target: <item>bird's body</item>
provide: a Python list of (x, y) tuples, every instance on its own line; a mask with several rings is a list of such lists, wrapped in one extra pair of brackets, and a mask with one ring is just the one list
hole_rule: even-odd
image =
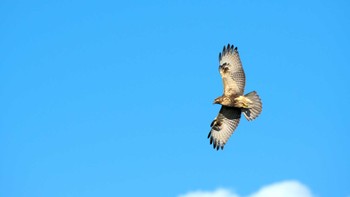
[(244, 95), (245, 79), (245, 75), (239, 55), (237, 48), (234, 48), (233, 45), (228, 44), (219, 55), (219, 63), (220, 61), (219, 71), (223, 81), (224, 90), (222, 95), (214, 100), (214, 104), (218, 104), (222, 105), (218, 115), (211, 124), (211, 130), (209, 133), (208, 138), (210, 138), (210, 142), (214, 147), (217, 151), (220, 147), (222, 149), (238, 125), (240, 120), (242, 111), (244, 115), (249, 121), (254, 119), (262, 112), (262, 104), (260, 99), (256, 92), (254, 91)]
[(214, 100), (214, 104), (219, 104), (230, 107), (247, 108), (249, 108), (250, 105), (254, 103), (248, 98), (248, 97), (240, 95), (241, 96), (221, 96), (217, 98)]

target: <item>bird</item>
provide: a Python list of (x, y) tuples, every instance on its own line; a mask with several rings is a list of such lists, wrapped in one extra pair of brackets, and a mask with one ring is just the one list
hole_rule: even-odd
[(239, 124), (242, 112), (248, 121), (252, 121), (260, 115), (262, 111), (262, 103), (260, 98), (256, 91), (248, 92), (250, 93), (244, 95), (245, 82), (246, 80), (245, 75), (239, 55), (238, 48), (233, 45), (228, 44), (227, 46), (224, 46), (222, 52), (219, 53), (219, 72), (221, 76), (223, 84), (223, 95), (215, 99), (213, 103), (222, 105), (218, 114), (210, 125), (211, 129), (208, 135), (210, 142), (215, 150), (224, 149), (225, 145)]

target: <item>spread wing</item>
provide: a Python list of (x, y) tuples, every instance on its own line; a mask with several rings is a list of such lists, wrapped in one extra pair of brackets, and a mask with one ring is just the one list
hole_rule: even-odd
[(208, 135), (208, 138), (210, 138), (210, 144), (213, 144), (214, 149), (219, 149), (219, 148), (223, 149), (226, 143), (238, 125), (240, 120), (241, 114), (241, 109), (239, 108), (234, 108), (230, 107), (222, 106), (217, 117), (215, 118), (211, 124), (211, 130)]
[(229, 43), (226, 48), (226, 46), (224, 46), (222, 53), (219, 54), (219, 64), (220, 62), (219, 70), (223, 81), (224, 91), (224, 95), (227, 96), (233, 96), (231, 95), (238, 96), (243, 95), (244, 91), (245, 83), (245, 75), (239, 55), (237, 47), (232, 46), (231, 47)]

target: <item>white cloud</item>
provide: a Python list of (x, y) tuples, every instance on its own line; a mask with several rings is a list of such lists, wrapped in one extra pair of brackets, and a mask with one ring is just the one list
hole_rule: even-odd
[[(297, 181), (292, 180), (290, 181), (285, 181), (272, 184), (263, 187), (256, 192), (250, 195), (247, 196), (249, 197), (313, 197), (313, 196), (310, 190), (304, 185)], [(181, 195), (178, 197), (240, 197), (240, 195), (239, 195), (234, 192), (230, 191), (231, 190), (221, 188), (214, 191), (196, 191)]]
[(280, 182), (276, 183), (263, 187), (257, 192), (249, 196), (250, 197), (312, 197), (311, 191), (304, 185), (297, 181), (282, 181), (284, 182)]
[(209, 191), (197, 191), (186, 193), (188, 194), (181, 195), (178, 197), (240, 197), (229, 190), (225, 189), (218, 189), (216, 190), (211, 192)]

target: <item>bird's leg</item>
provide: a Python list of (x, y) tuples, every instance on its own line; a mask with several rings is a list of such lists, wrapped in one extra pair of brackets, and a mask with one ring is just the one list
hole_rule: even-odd
[(244, 96), (240, 96), (234, 99), (235, 107), (244, 108), (250, 108), (250, 104), (252, 104), (252, 101), (246, 97)]

